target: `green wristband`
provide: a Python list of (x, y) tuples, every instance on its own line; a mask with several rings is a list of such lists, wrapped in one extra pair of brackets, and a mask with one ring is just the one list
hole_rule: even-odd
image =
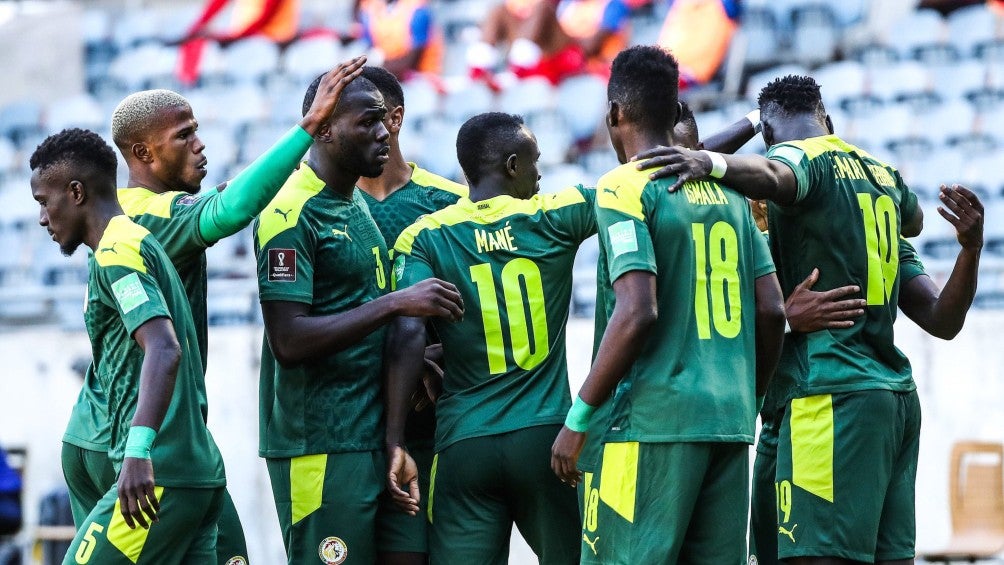
[(591, 417), (597, 408), (590, 405), (576, 395), (575, 400), (566, 417), (565, 426), (573, 431), (583, 433), (587, 431)]
[(126, 445), (124, 451), (124, 457), (129, 458), (146, 459), (150, 459), (150, 451), (157, 432), (151, 428), (143, 426), (131, 426), (128, 433)]
[(756, 399), (756, 412), (758, 415), (761, 411), (763, 407), (765, 400), (765, 395), (763, 396), (757, 396)]

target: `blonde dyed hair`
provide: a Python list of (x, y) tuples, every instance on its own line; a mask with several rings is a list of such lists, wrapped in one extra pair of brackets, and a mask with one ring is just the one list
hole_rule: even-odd
[(155, 89), (137, 92), (128, 96), (119, 103), (113, 112), (111, 120), (111, 132), (113, 140), (118, 146), (122, 147), (142, 139), (152, 126), (155, 126), (160, 112), (166, 108), (190, 107), (189, 101), (176, 92), (165, 89)]

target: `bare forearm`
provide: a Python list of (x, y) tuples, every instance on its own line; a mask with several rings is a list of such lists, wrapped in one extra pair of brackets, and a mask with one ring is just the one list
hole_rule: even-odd
[(723, 155), (727, 165), (727, 169), (724, 175), (720, 180), (724, 184), (738, 191), (749, 198), (756, 200), (768, 199), (783, 204), (788, 204), (794, 201), (797, 190), (793, 174), (786, 165), (757, 155)]
[(775, 372), (782, 350), (784, 335), (785, 314), (782, 294), (777, 280), (774, 275), (757, 278), (756, 285), (756, 396), (765, 396), (771, 378)]
[(392, 326), (387, 343), (386, 354), (387, 361), (385, 390), (386, 416), (385, 444), (389, 447), (403, 445), (405, 426), (409, 412), (410, 400), (416, 391), (423, 372), (423, 361), (426, 338), (425, 321), (420, 318), (399, 318)]
[(616, 309), (607, 327), (591, 369), (578, 395), (590, 406), (599, 406), (609, 398), (617, 385), (638, 358), (644, 345), (646, 333), (655, 321), (655, 317), (642, 314), (634, 315), (626, 311)]
[(919, 276), (908, 282), (906, 288), (901, 291), (902, 298), (900, 306), (906, 315), (928, 333), (939, 338), (949, 340), (954, 338), (961, 330), (976, 293), (980, 250), (963, 249), (957, 259), (952, 272), (943, 289), (938, 293), (936, 285), (927, 277)]
[(167, 413), (173, 395), (181, 354), (178, 344), (163, 343), (148, 346), (145, 351), (140, 377), (139, 395), (132, 425), (148, 427), (154, 430), (159, 430)]
[(714, 134), (702, 141), (702, 147), (707, 150), (718, 152), (725, 154), (733, 154), (754, 137), (757, 134), (750, 120), (744, 117), (744, 118), (730, 125), (723, 130)]

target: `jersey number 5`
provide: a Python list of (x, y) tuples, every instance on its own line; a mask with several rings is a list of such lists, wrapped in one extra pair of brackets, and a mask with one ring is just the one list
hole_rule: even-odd
[[(719, 221), (711, 226), (710, 233), (706, 233), (706, 226), (702, 223), (692, 223), (692, 232), (695, 255), (695, 297), (694, 308), (699, 339), (710, 339), (712, 323), (717, 334), (725, 338), (734, 338), (740, 333), (742, 308), (740, 297), (740, 280), (738, 272), (738, 239), (735, 229), (727, 222)], [(708, 271), (710, 262), (710, 280)]]
[(862, 215), (868, 265), (867, 272), (866, 302), (869, 306), (886, 304), (891, 295), (898, 274), (899, 262), (899, 234), (898, 217), (895, 203), (889, 195), (882, 195), (872, 201), (873, 195), (860, 192), (857, 196)]
[[(544, 295), (540, 270), (534, 262), (525, 258), (517, 258), (506, 263), (501, 272), (501, 279), (512, 350), (513, 359), (520, 368), (529, 370), (537, 366), (546, 358), (549, 351), (548, 333)], [(501, 323), (501, 314), (491, 264), (485, 263), (470, 267), (471, 280), (476, 284), (486, 340), (488, 361), (490, 374), (500, 374), (506, 372), (508, 367)]]

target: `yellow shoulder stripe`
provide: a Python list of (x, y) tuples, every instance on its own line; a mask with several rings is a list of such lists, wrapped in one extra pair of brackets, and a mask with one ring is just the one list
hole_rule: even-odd
[(550, 194), (538, 194), (526, 200), (514, 198), (510, 196), (499, 196), (475, 203), (464, 196), (455, 204), (421, 218), (400, 234), (394, 246), (396, 251), (407, 254), (411, 253), (414, 241), (423, 230), (432, 230), (468, 222), (485, 225), (500, 221), (505, 218), (518, 215), (532, 215), (560, 209), (572, 205), (586, 203), (586, 198), (574, 187)]
[(164, 218), (170, 218), (172, 205), (176, 197), (188, 194), (176, 191), (161, 193), (156, 193), (144, 188), (137, 188), (120, 188), (117, 192), (119, 202), (127, 216), (134, 217), (146, 214)]
[(120, 215), (112, 218), (100, 240), (94, 255), (96, 261), (100, 267), (121, 266), (143, 273), (148, 272), (140, 252), (142, 240), (151, 233), (137, 224), (124, 215)]
[(260, 246), (264, 246), (267, 242), (278, 234), (296, 225), (303, 207), (308, 200), (317, 194), (324, 188), (325, 184), (305, 163), (301, 163), (300, 168), (292, 174), (270, 203), (260, 212), (257, 237)]
[(411, 180), (417, 184), (423, 186), (436, 188), (451, 193), (460, 197), (467, 197), (469, 193), (467, 186), (455, 182), (421, 168), (413, 163), (408, 163), (413, 169)]
[(599, 179), (596, 189), (598, 207), (618, 211), (639, 220), (644, 220), (641, 196), (645, 187), (650, 181), (647, 171), (640, 171), (636, 169), (636, 163), (629, 162), (614, 169), (604, 175)]

